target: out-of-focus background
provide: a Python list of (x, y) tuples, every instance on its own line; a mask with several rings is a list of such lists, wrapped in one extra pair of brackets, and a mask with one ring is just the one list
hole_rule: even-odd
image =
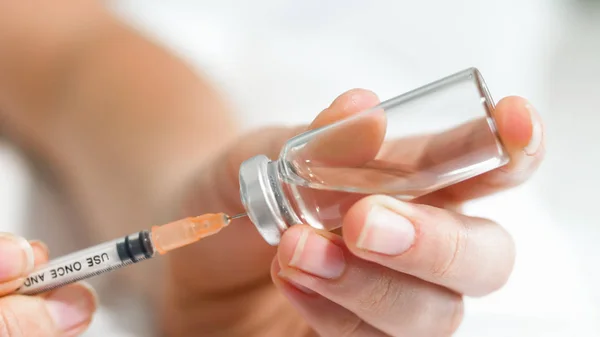
[[(518, 254), (515, 272), (507, 287), (489, 297), (468, 300), (466, 318), (457, 336), (600, 336), (600, 229), (596, 192), (600, 187), (599, 115), (596, 101), (600, 90), (600, 1), (585, 0), (421, 1), (324, 1), (320, 0), (196, 1), (122, 0), (107, 2), (118, 14), (152, 38), (170, 48), (211, 79), (229, 99), (245, 129), (271, 124), (293, 124), (308, 122), (339, 93), (354, 87), (364, 87), (375, 91), (384, 100), (467, 67), (476, 66), (481, 70), (495, 99), (514, 93), (529, 98), (539, 110), (547, 126), (547, 159), (535, 178), (523, 187), (471, 204), (468, 212), (492, 218), (506, 226), (516, 239)], [(23, 160), (8, 144), (0, 143), (0, 221), (4, 230), (45, 238), (53, 251), (69, 251), (72, 233), (58, 231), (51, 223), (59, 223), (62, 217), (46, 188), (29, 175)], [(151, 336), (143, 310), (131, 299), (104, 309), (86, 336)]]

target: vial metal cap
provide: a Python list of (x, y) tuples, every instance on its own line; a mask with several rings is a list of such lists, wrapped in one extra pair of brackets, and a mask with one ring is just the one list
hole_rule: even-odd
[(265, 240), (271, 245), (275, 246), (279, 244), (282, 234), (289, 226), (300, 222), (285, 196), (282, 187), (281, 182), (277, 173), (277, 163), (270, 161), (264, 154), (251, 158), (242, 163), (239, 173), (241, 201), (251, 221)]

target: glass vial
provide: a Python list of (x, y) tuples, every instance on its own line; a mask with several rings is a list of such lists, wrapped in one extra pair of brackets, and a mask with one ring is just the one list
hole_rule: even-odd
[(261, 155), (249, 159), (240, 166), (240, 189), (242, 202), (251, 220), (268, 243), (277, 246), (283, 232), (291, 225), (305, 223), (320, 229), (331, 230), (341, 226), (342, 218), (348, 208), (362, 197), (372, 194), (384, 194), (403, 200), (411, 200), (507, 164), (509, 159), (500, 139), (492, 115), (494, 103), (478, 70), (471, 68), (444, 78), (384, 102), (372, 108), (326, 126), (304, 133), (289, 140), (284, 146), (277, 161)]

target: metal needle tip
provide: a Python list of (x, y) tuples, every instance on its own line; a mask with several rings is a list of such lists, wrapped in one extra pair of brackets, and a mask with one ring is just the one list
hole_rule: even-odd
[(234, 220), (239, 218), (246, 217), (247, 215), (247, 213), (241, 213), (231, 216), (229, 216), (230, 221), (231, 220)]

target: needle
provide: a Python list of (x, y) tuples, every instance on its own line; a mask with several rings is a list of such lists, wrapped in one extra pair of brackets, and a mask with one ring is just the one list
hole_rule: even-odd
[(234, 220), (239, 218), (246, 217), (247, 215), (247, 213), (241, 213), (231, 216), (229, 216), (230, 221), (231, 220)]

